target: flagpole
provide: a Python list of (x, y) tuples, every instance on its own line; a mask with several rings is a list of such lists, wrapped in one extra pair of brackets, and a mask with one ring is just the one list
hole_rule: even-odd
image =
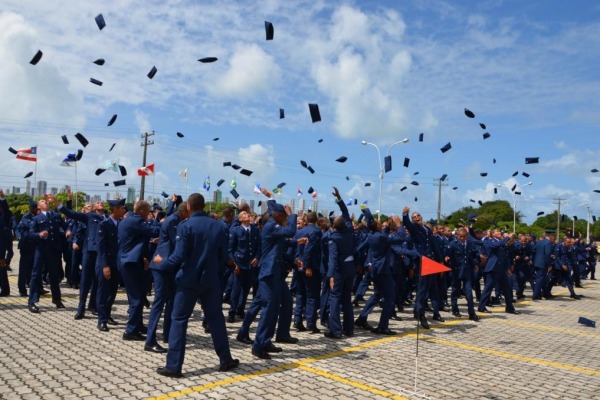
[(155, 175), (153, 171), (153, 186), (152, 191), (153, 201), (156, 196), (155, 189)]
[(75, 162), (75, 200), (75, 210), (78, 210), (78, 190), (77, 167), (77, 162)]
[[(37, 166), (38, 160), (37, 162), (38, 154), (38, 147), (36, 144), (36, 159), (34, 169), (34, 194), (37, 189)], [(38, 195), (39, 197), (39, 192)]]

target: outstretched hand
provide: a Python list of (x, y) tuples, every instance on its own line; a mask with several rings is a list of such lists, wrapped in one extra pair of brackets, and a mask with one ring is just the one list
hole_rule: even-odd
[(341, 200), (341, 196), (338, 189), (335, 186), (333, 187), (334, 191), (332, 193), (334, 197), (336, 197), (338, 201)]

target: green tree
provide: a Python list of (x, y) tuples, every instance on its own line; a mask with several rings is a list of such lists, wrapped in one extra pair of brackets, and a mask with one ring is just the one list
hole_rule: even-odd
[(18, 222), (21, 219), (23, 215), (29, 211), (29, 203), (32, 199), (32, 197), (26, 194), (9, 194), (5, 196), (10, 210), (15, 217)]

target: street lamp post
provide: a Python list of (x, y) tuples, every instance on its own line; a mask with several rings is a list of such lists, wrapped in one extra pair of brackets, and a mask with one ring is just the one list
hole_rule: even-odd
[[(516, 212), (517, 214), (516, 205), (517, 205), (516, 200), (516, 194), (507, 186), (503, 184), (498, 184), (498, 186), (503, 187), (510, 191), (513, 201), (513, 233), (516, 233)], [(533, 184), (533, 182), (528, 182), (528, 183), (518, 186), (518, 188), (521, 188), (525, 186), (529, 186)]]
[[(589, 206), (589, 203), (586, 202), (579, 205), (579, 207), (584, 206), (586, 207), (587, 212), (587, 216), (586, 220), (587, 220), (586, 239), (587, 243), (590, 243), (590, 226), (591, 210)], [(573, 233), (575, 233), (575, 231), (573, 228)]]
[[(378, 156), (379, 168), (380, 171), (379, 176), (379, 192), (378, 205), (379, 209), (378, 216), (378, 221), (380, 221), (382, 210), (381, 204), (382, 200), (382, 192), (384, 173), (385, 172), (383, 167), (380, 150), (376, 144), (364, 140), (360, 142), (363, 145), (370, 145), (375, 147), (377, 151)], [(406, 138), (396, 142), (390, 145), (388, 149), (387, 156), (389, 156), (392, 148), (396, 145), (402, 143), (408, 143), (410, 139)]]

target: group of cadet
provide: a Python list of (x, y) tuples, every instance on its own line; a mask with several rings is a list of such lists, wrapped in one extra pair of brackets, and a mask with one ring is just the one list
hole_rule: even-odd
[[(518, 314), (512, 296), (522, 300), (527, 283), (533, 291), (533, 300), (553, 298), (553, 286), (566, 285), (572, 299), (580, 299), (573, 288), (581, 286), (581, 279), (595, 279), (597, 245), (568, 235), (558, 244), (551, 230), (538, 240), (532, 235), (517, 235), (496, 229), (485, 232), (466, 225), (453, 231), (447, 226), (424, 223), (421, 215), (404, 207), (401, 216), (393, 216), (382, 224), (365, 207), (357, 219), (351, 216), (336, 187), (333, 192), (342, 215), (327, 218), (311, 211), (298, 215), (274, 200), (272, 193), (263, 187), (262, 192), (268, 199), (268, 213), (256, 217), (245, 203), (238, 205), (237, 216), (231, 206), (224, 210), (222, 219), (204, 211), (204, 197), (194, 192), (186, 201), (174, 194), (166, 211), (139, 200), (128, 213), (124, 200), (111, 200), (106, 212), (102, 202), (84, 205), (80, 213), (72, 210), (71, 193), (63, 206), (52, 194), (30, 204), (30, 210), (22, 218), (16, 229), (20, 254), (18, 281), (19, 295), (28, 297), (28, 311), (37, 314), (44, 281), (49, 282), (53, 305), (64, 309), (59, 283), (63, 280), (80, 291), (75, 320), (85, 319), (86, 312), (97, 315), (97, 328), (104, 333), (117, 324), (111, 313), (119, 287), (124, 286), (130, 306), (122, 340), (144, 341), (144, 351), (167, 354), (166, 366), (156, 369), (160, 375), (180, 377), (184, 358), (188, 323), (196, 304), (202, 305), (204, 330), (211, 334), (222, 372), (236, 368), (240, 362), (231, 356), (226, 326), (242, 319), (235, 340), (251, 346), (253, 355), (264, 360), (283, 350), (273, 343), (295, 344), (299, 340), (291, 335), (291, 329), (323, 335), (331, 340), (354, 335), (355, 326), (382, 335), (396, 334), (389, 327), (390, 319), (400, 320), (399, 312), (412, 305), (414, 318), (426, 329), (430, 329), (425, 311), (433, 312), (433, 319), (443, 323), (442, 311), (461, 317), (457, 299), (466, 298), (468, 318), (479, 322), (478, 313), (489, 313), (489, 307), (503, 303), (507, 313)], [(6, 274), (13, 242), (4, 234), (0, 240), (0, 295), (7, 296), (10, 290)], [(449, 267), (451, 272), (431, 275), (421, 275), (422, 256)], [(9, 224), (10, 210), (0, 190), (3, 233)], [(143, 320), (143, 309), (153, 288), (154, 297), (146, 325)], [(382, 309), (376, 327), (367, 321), (376, 306)], [(355, 307), (360, 307), (369, 286), (374, 289), (355, 319)], [(159, 344), (157, 331), (162, 316), (162, 343), (168, 343), (168, 350)], [(250, 327), (260, 313), (254, 340), (249, 337)], [(223, 305), (229, 314), (225, 320)], [(63, 271), (63, 257), (68, 265)]]

